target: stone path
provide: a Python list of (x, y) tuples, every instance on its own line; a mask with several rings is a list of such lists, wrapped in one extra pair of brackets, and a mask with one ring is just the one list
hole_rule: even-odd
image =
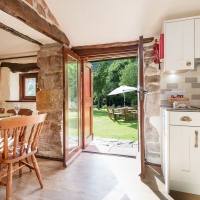
[(85, 150), (85, 151), (89, 151), (101, 153), (116, 154), (120, 155), (129, 156), (135, 157), (138, 151), (138, 143), (137, 141), (123, 140), (110, 139), (102, 138), (94, 138), (94, 139), (90, 144)]

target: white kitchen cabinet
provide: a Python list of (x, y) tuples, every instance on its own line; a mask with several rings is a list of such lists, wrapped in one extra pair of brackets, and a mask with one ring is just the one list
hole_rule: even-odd
[(200, 18), (196, 19), (195, 20), (195, 58), (200, 58)]
[[(185, 192), (200, 195), (200, 177), (199, 173), (200, 165), (200, 146), (199, 141), (200, 129), (198, 122), (194, 127), (196, 118), (200, 117), (200, 112), (170, 112), (169, 140), (169, 161), (168, 165), (169, 167), (169, 189), (172, 190)], [(183, 121), (179, 120), (183, 117), (187, 117), (189, 120)]]
[(180, 20), (168, 21), (164, 22), (164, 55), (164, 68), (162, 69), (162, 73), (174, 73), (190, 71), (190, 70), (194, 69), (194, 31), (195, 33), (194, 24), (194, 19), (182, 19)]

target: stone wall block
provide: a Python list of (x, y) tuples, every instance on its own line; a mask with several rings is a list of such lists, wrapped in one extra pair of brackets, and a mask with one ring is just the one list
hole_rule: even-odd
[[(46, 120), (45, 121), (43, 125), (42, 132), (41, 130), (41, 135), (44, 133), (48, 132), (50, 129), (50, 125), (51, 125), (50, 121)], [(43, 113), (38, 113), (41, 114)]]
[(147, 156), (154, 158), (160, 158), (160, 154), (158, 153), (147, 152)]
[(62, 130), (62, 124), (53, 122), (51, 124), (51, 130), (54, 132), (59, 132), (59, 134)]
[(153, 93), (160, 92), (160, 85), (156, 84), (148, 84), (147, 86), (146, 84), (146, 89), (148, 92), (149, 93)]
[(153, 83), (157, 82), (160, 83), (160, 75), (154, 75), (150, 76), (145, 76), (145, 82), (146, 84)]
[(63, 109), (63, 90), (61, 89), (59, 90), (42, 90), (37, 93), (36, 98), (36, 104), (37, 110), (50, 110)]
[(153, 63), (154, 63), (154, 57), (146, 58), (145, 56), (144, 61), (144, 62), (146, 66), (147, 67)]
[(145, 67), (144, 70), (146, 76), (150, 76), (158, 73), (158, 69), (156, 67), (148, 66), (149, 67)]
[(146, 51), (144, 54), (144, 57), (153, 57), (154, 55), (154, 51), (152, 50), (148, 50), (150, 51)]
[(144, 52), (148, 51), (153, 49), (153, 45), (149, 45), (151, 46), (144, 46)]
[(147, 143), (147, 151), (158, 152), (160, 152), (160, 143)]
[(150, 117), (159, 116), (160, 114), (160, 109), (159, 105), (160, 95), (159, 93), (154, 93), (156, 94), (147, 94), (146, 101), (146, 117)]
[(145, 121), (145, 126), (146, 124), (145, 128), (146, 136), (146, 140), (147, 144), (149, 142), (159, 142), (159, 134), (156, 128), (149, 122), (149, 118), (146, 118)]
[(50, 61), (50, 66), (59, 67), (63, 67), (63, 56), (59, 55), (53, 55), (55, 56), (51, 56), (49, 57)]
[(62, 160), (63, 156), (63, 153), (62, 148), (57, 146), (53, 146), (52, 151), (52, 156), (56, 158), (61, 158)]
[(58, 43), (53, 43), (55, 44), (49, 44), (42, 47), (38, 52), (38, 58), (43, 57), (58, 56), (62, 56), (63, 51), (62, 46), (62, 45)]
[(49, 57), (39, 57), (37, 60), (37, 66), (41, 69), (46, 69), (44, 68), (48, 69), (50, 66), (50, 61)]
[(62, 122), (63, 120), (63, 110), (56, 110), (52, 111), (52, 120), (54, 120), (56, 122)]
[(42, 75), (40, 72), (38, 76), (39, 78), (39, 82), (38, 80), (39, 88), (45, 90), (58, 89), (63, 87), (63, 77), (62, 73), (48, 74)]

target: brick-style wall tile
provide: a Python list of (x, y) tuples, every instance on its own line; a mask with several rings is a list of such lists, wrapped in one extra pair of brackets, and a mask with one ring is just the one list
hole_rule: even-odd
[(185, 77), (185, 83), (197, 83), (198, 82), (198, 78), (196, 77)]
[(166, 91), (172, 91), (172, 89), (161, 89), (160, 92), (161, 94), (165, 94)]
[(200, 94), (192, 94), (191, 96), (191, 100), (200, 100)]
[(178, 88), (178, 83), (170, 83), (166, 84), (167, 89), (174, 89)]
[(194, 88), (200, 88), (200, 83), (191, 83), (191, 87)]

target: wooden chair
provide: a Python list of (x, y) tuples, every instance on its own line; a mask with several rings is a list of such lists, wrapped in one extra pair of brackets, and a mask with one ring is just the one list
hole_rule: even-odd
[(113, 109), (112, 111), (113, 107), (107, 107), (108, 116), (109, 116), (111, 120), (113, 117)]
[(0, 113), (5, 113), (5, 108), (0, 108)]
[(119, 118), (125, 119), (125, 115), (126, 117), (125, 113), (125, 109), (123, 108), (119, 108), (111, 110), (113, 111), (114, 120), (117, 120), (117, 115), (119, 119), (121, 119)]
[[(0, 129), (3, 134), (3, 138), (0, 139), (0, 185), (6, 186), (6, 200), (10, 200), (12, 191), (12, 177), (13, 173), (19, 170), (21, 177), (22, 173), (22, 168), (26, 166), (27, 168), (35, 170), (36, 174), (40, 184), (41, 188), (43, 188), (43, 185), (41, 176), (35, 155), (37, 151), (37, 144), (40, 133), (46, 117), (46, 114), (41, 114), (39, 115), (29, 116), (13, 118), (9, 118), (0, 120)], [(26, 137), (27, 131), (31, 126), (31, 130), (27, 142)], [(26, 161), (31, 156), (32, 164)], [(7, 177), (6, 183), (1, 179)], [(19, 166), (14, 164), (19, 163)], [(7, 168), (7, 172), (5, 172), (6, 170)]]
[[(33, 111), (31, 109), (21, 108), (18, 113), (18, 115), (24, 116), (28, 116), (32, 115)], [(7, 113), (13, 113), (11, 114), (16, 115), (16, 113), (14, 109), (11, 109), (7, 110)]]

